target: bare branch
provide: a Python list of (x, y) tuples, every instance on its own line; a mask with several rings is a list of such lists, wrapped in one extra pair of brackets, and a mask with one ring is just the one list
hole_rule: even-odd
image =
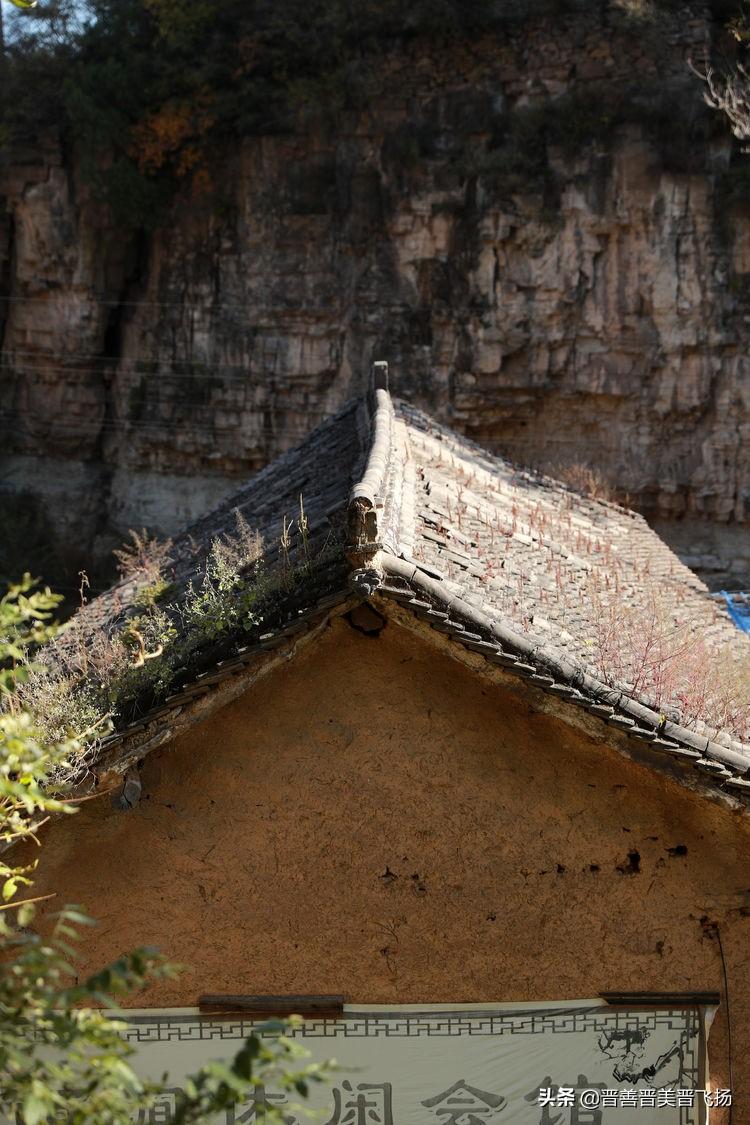
[(719, 75), (709, 66), (701, 73), (690, 60), (689, 65), (693, 73), (704, 83), (706, 88), (703, 95), (705, 103), (711, 108), (724, 114), (729, 122), (733, 135), (742, 141), (750, 141), (750, 73), (741, 63), (735, 63), (734, 69)]

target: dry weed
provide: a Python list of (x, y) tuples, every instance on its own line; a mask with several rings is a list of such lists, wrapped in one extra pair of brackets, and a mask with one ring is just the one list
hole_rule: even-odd
[(548, 473), (575, 491), (591, 499), (617, 503), (617, 495), (607, 479), (598, 469), (585, 463), (578, 462), (569, 465), (552, 467)]
[(595, 670), (603, 681), (647, 702), (656, 710), (689, 726), (701, 726), (714, 732), (724, 731), (744, 741), (750, 737), (750, 665), (735, 646), (712, 641), (703, 628), (699, 629), (686, 622), (667, 593), (646, 582), (639, 592), (637, 600), (624, 598), (619, 588), (590, 589), (592, 654)]
[(145, 528), (138, 532), (132, 529), (128, 532), (131, 539), (120, 548), (113, 551), (121, 578), (126, 579), (138, 578), (150, 583), (158, 581), (161, 576), (162, 568), (167, 564), (172, 546), (172, 540), (161, 541), (156, 537), (151, 537)]

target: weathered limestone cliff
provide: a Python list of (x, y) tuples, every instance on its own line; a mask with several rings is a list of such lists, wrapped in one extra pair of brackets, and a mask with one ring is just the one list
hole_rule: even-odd
[(367, 107), (337, 114), (335, 122), (310, 113), (295, 135), (251, 138), (212, 172), (213, 193), (176, 201), (170, 221), (149, 235), (119, 230), (54, 137), (40, 149), (10, 153), (0, 167), (0, 404), (4, 433), (0, 476), (6, 568), (41, 557), (50, 543), (71, 570), (107, 553), (131, 526), (168, 534), (303, 435), (363, 385), (372, 358), (390, 359), (394, 390), (512, 460), (552, 467), (591, 465), (716, 582), (750, 582), (750, 361), (745, 355), (750, 323), (750, 210), (741, 197), (744, 156), (733, 153), (722, 121), (702, 124), (699, 82), (687, 70), (686, 57), (703, 58), (713, 29), (701, 4), (655, 23), (640, 23), (615, 1), (604, 15), (537, 22), (498, 39), (393, 54), (373, 78)]

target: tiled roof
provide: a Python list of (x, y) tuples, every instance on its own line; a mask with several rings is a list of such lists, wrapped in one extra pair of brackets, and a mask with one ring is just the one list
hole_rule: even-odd
[(353, 557), (361, 575), (360, 588), (375, 588), (403, 603), (434, 627), (547, 691), (586, 709), (614, 727), (696, 767), (733, 793), (745, 795), (750, 785), (742, 776), (750, 766), (750, 747), (729, 735), (712, 713), (713, 690), (704, 673), (725, 662), (748, 663), (748, 641), (694, 573), (684, 566), (637, 513), (584, 495), (546, 476), (519, 470), (402, 402), (394, 404), (381, 388), (373, 405), (373, 447), (378, 446), (379, 477), (370, 476), (367, 492), (371, 513), (362, 513), (362, 498), (354, 491)]
[[(687, 691), (679, 681), (679, 659), (671, 653), (691, 643), (710, 653), (750, 658), (750, 648), (721, 605), (638, 514), (610, 503), (588, 498), (543, 475), (518, 470), (402, 403), (393, 412), (396, 432), (402, 429), (413, 465), (413, 519), (407, 533), (411, 555), (418, 565), (438, 570), (445, 584), (474, 606), (520, 631), (541, 652), (559, 657), (638, 694), (655, 707), (678, 711)], [(654, 667), (632, 667), (640, 655)], [(659, 649), (648, 654), (648, 642)]]
[[(226, 639), (220, 652), (212, 649), (185, 671), (171, 698), (136, 719), (142, 743), (118, 758), (120, 765), (159, 741), (157, 725), (198, 695), (205, 694), (298, 631), (324, 618), (334, 604), (374, 596), (392, 599), (487, 659), (568, 704), (584, 708), (609, 726), (692, 768), (732, 797), (746, 797), (750, 783), (741, 776), (750, 768), (750, 748), (711, 725), (710, 700), (704, 693), (703, 722), (691, 713), (673, 664), (689, 665), (695, 651), (705, 665), (720, 654), (746, 660), (748, 638), (736, 629), (725, 610), (636, 513), (586, 496), (545, 476), (519, 470), (404, 403), (392, 403), (382, 366), (368, 399), (352, 403), (295, 450), (284, 455), (174, 543), (175, 580), (182, 589), (199, 580), (213, 539), (231, 531), (237, 508), (268, 544), (278, 539), (282, 517), (295, 514), (302, 493), (314, 549), (321, 549), (336, 522), (347, 517), (347, 540), (319, 572), (296, 590), (297, 604), (282, 606), (277, 620), (256, 635)], [(123, 583), (82, 611), (88, 629), (124, 616), (134, 592)], [(134, 734), (132, 725), (108, 740), (110, 753)], [(281, 565), (278, 547), (268, 549), (266, 563), (270, 570)]]
[[(326, 557), (325, 567), (315, 567), (314, 582), (310, 574), (301, 595), (309, 600), (314, 586), (328, 594), (338, 585), (345, 587), (349, 569), (342, 549), (335, 552), (328, 550), (331, 544), (343, 545), (343, 525), (351, 488), (361, 474), (367, 452), (368, 432), (365, 405), (354, 400), (328, 421), (314, 430), (302, 444), (283, 454), (203, 518), (185, 529), (171, 544), (164, 570), (178, 602), (190, 586), (198, 588), (203, 580), (212, 546), (218, 540), (236, 537), (238, 513), (260, 538), (264, 571), (268, 576), (278, 572), (284, 564), (280, 545), (286, 523), (294, 526), (288, 550), (292, 563), (298, 562), (302, 546), (296, 525), (301, 499), (308, 529), (306, 550), (312, 558)], [(75, 615), (80, 632), (90, 638), (97, 629), (111, 630), (123, 625), (138, 609), (139, 594), (145, 585), (144, 575), (136, 573), (91, 601)], [(60, 643), (70, 645), (75, 642), (77, 630), (68, 630)]]

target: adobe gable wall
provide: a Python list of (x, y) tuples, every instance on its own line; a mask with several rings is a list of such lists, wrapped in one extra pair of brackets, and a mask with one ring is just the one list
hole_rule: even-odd
[[(155, 945), (189, 969), (137, 1001), (148, 1006), (194, 1006), (200, 993), (340, 993), (357, 1002), (513, 1001), (592, 997), (605, 990), (718, 990), (722, 982), (718, 943), (704, 934), (701, 918), (719, 921), (728, 965), (734, 1046), (735, 1125), (750, 1121), (750, 984), (748, 969), (748, 822), (628, 759), (595, 738), (531, 708), (527, 689), (503, 690), (391, 621), (377, 638), (363, 636), (338, 619), (316, 645), (208, 720), (145, 760), (141, 806), (127, 813), (114, 813), (106, 800), (85, 803), (76, 817), (53, 825), (47, 835), (36, 893), (58, 891), (57, 901), (84, 903), (100, 921), (86, 940), (88, 970), (139, 944)], [(723, 1009), (711, 1033), (712, 1079), (728, 1087)]]

